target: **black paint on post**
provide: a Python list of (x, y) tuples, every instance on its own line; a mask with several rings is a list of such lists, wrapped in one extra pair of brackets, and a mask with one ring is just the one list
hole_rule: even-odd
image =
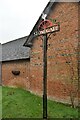
[(43, 37), (43, 119), (47, 119), (47, 34), (43, 35), (44, 39)]

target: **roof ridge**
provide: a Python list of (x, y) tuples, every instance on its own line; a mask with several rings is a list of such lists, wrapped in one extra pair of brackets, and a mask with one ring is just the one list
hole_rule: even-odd
[(21, 39), (26, 38), (29, 36), (25, 36), (23, 37), (22, 37), (12, 40), (2, 44), (2, 45), (10, 43)]

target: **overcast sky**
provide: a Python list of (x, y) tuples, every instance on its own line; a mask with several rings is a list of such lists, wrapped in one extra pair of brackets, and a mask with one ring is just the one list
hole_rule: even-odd
[(49, 1), (50, 0), (0, 0), (0, 43), (4, 43), (15, 39), (29, 35), (30, 32), (34, 26), (42, 12)]

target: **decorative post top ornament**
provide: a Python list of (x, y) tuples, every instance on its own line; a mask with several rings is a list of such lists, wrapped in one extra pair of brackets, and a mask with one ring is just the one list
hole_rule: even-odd
[(45, 20), (47, 16), (48, 15), (43, 13), (42, 16), (42, 18), (45, 22)]
[(55, 19), (50, 18), (52, 19), (46, 19), (46, 16), (48, 15), (44, 14), (43, 15), (42, 19), (43, 17), (43, 19), (38, 27), (38, 30), (33, 34), (37, 36), (40, 35), (44, 35), (45, 33), (49, 33), (56, 32), (60, 30), (60, 22), (56, 22), (58, 21)]

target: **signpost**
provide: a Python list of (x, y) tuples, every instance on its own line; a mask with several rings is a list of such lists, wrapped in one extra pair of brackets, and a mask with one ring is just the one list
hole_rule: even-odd
[(47, 118), (47, 34), (44, 34), (43, 45), (43, 118)]
[(45, 20), (41, 22), (38, 28), (39, 31), (35, 32), (37, 33), (33, 33), (38, 36), (42, 35), (43, 37), (43, 119), (47, 119), (47, 50), (48, 36), (49, 32), (51, 35), (51, 33), (59, 31), (60, 29), (59, 23), (57, 23), (53, 24), (50, 20)]

